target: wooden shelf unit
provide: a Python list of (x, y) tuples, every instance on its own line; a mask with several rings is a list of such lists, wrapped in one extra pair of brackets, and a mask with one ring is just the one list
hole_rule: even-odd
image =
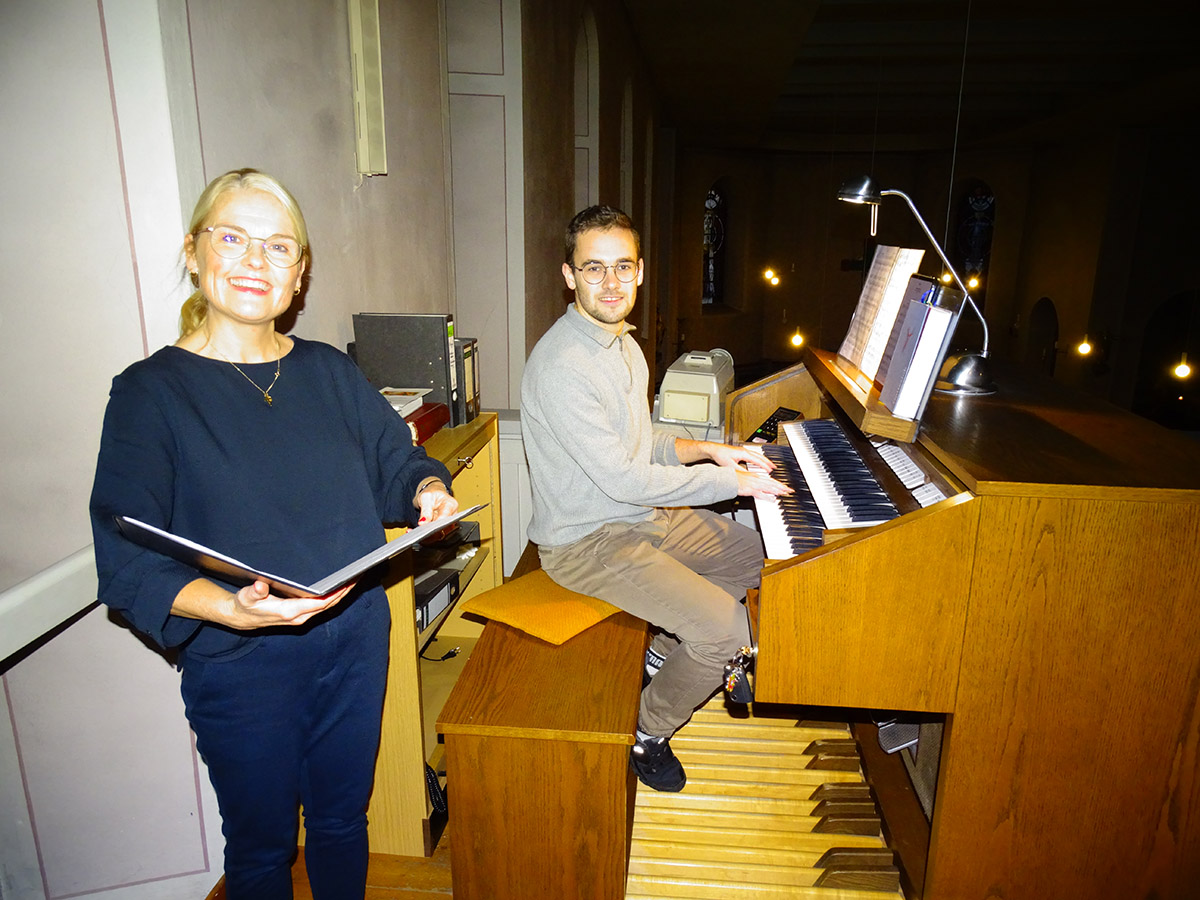
[[(425, 782), (425, 763), (436, 755), (437, 746), (427, 734), (426, 723), (435, 722), (445, 698), (445, 691), (431, 691), (429, 697), (422, 689), (420, 643), (430, 633), (418, 634), (415, 621), (412, 554), (403, 554), (392, 562), (386, 591), (392, 611), (391, 654), (374, 791), (368, 813), (372, 853), (405, 856), (431, 856), (435, 843), (430, 820), (432, 812)], [(483, 413), (469, 424), (439, 431), (423, 445), (427, 453), (445, 464), (453, 476), (452, 490), (461, 505), (489, 504), (472, 519), (480, 523), (480, 560), (469, 583), (460, 590), (458, 602), (503, 583), (498, 430), (496, 413)], [(461, 639), (465, 647), (472, 646), (483, 626), (462, 618), (455, 605), (444, 617), (437, 635)], [(389, 529), (389, 538), (398, 532)]]

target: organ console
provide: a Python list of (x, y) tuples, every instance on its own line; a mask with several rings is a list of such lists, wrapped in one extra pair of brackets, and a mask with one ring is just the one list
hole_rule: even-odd
[[(917, 841), (895, 833), (908, 895), (943, 900), (992, 897), (1192, 897), (1200, 878), (1200, 449), (1193, 441), (1100, 402), (1002, 369), (1001, 391), (989, 397), (933, 396), (914, 438), (910, 423), (886, 421), (886, 412), (833, 354), (810, 350), (804, 363), (729, 396), (726, 431), (746, 435), (774, 407), (788, 406), (840, 430), (900, 514), (866, 514), (866, 528), (821, 516), (839, 529), (834, 541), (806, 510), (782, 547), (770, 544), (755, 613), (757, 702), (917, 714), (945, 726), (929, 821), (881, 798), (884, 818), (926, 829)], [(796, 458), (817, 498), (828, 489), (835, 514), (842, 491), (818, 452)], [(906, 843), (922, 850), (903, 859)]]
[[(967, 397), (934, 394), (919, 424), (891, 417), (871, 389), (829, 353), (808, 350), (803, 363), (728, 395), (725, 433), (747, 437), (780, 406), (804, 415), (797, 427), (780, 426), (792, 448), (821, 431), (809, 460), (766, 445), (780, 472), (794, 467), (798, 497), (790, 508), (758, 508), (768, 550), (759, 591), (749, 604), (757, 646), (754, 704), (743, 714), (710, 702), (671, 742), (690, 773), (688, 788), (676, 796), (637, 790), (627, 765), (646, 638), (643, 624), (620, 612), (555, 648), (499, 622), (488, 623), (438, 723), (446, 742), (454, 896), (488, 898), (566, 897), (625, 898), (738, 896), (930, 900), (1057, 898), (1194, 898), (1200, 869), (1200, 447), (1185, 437), (1056, 384), (1000, 369), (996, 395)], [(892, 716), (923, 721), (917, 764), (908, 769), (878, 749), (869, 721)], [(837, 840), (820, 842), (799, 834), (802, 824)], [(839, 462), (826, 459), (829, 438)]]

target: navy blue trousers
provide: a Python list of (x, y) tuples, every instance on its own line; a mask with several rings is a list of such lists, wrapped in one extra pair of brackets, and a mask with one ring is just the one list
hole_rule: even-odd
[(228, 661), (184, 661), (182, 685), (185, 708), (219, 801), (225, 840), (225, 889), (228, 900), (292, 900), (290, 866), (296, 849), (299, 805), (303, 804), (306, 834), (305, 861), (315, 900), (363, 900), (368, 856), (367, 811), (379, 740), (388, 655), (389, 608), (382, 590), (377, 588), (309, 629), (266, 635), (247, 655)]

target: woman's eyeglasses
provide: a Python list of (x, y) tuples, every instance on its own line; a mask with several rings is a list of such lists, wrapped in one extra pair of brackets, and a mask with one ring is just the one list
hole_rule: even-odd
[(227, 259), (237, 259), (243, 257), (249, 250), (253, 242), (257, 241), (262, 244), (263, 252), (268, 261), (277, 266), (287, 268), (294, 266), (300, 261), (304, 249), (298, 241), (291, 237), (277, 234), (264, 238), (251, 237), (247, 232), (237, 226), (225, 225), (218, 225), (205, 228), (195, 234), (208, 233), (213, 251)]

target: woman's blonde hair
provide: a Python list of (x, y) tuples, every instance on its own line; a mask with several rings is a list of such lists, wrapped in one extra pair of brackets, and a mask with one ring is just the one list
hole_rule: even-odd
[[(210, 224), (208, 220), (221, 198), (229, 192), (239, 190), (256, 190), (270, 194), (282, 204), (295, 230), (295, 236), (302, 248), (301, 259), (307, 275), (310, 256), (306, 224), (302, 213), (296, 200), (283, 184), (273, 176), (250, 168), (244, 168), (225, 173), (212, 180), (199, 197), (189, 224), (189, 234), (192, 238)], [(186, 335), (203, 326), (207, 315), (207, 300), (200, 289), (196, 289), (187, 299), (182, 306), (180, 318), (180, 337)], [(196, 277), (191, 275), (192, 283), (196, 284)]]

